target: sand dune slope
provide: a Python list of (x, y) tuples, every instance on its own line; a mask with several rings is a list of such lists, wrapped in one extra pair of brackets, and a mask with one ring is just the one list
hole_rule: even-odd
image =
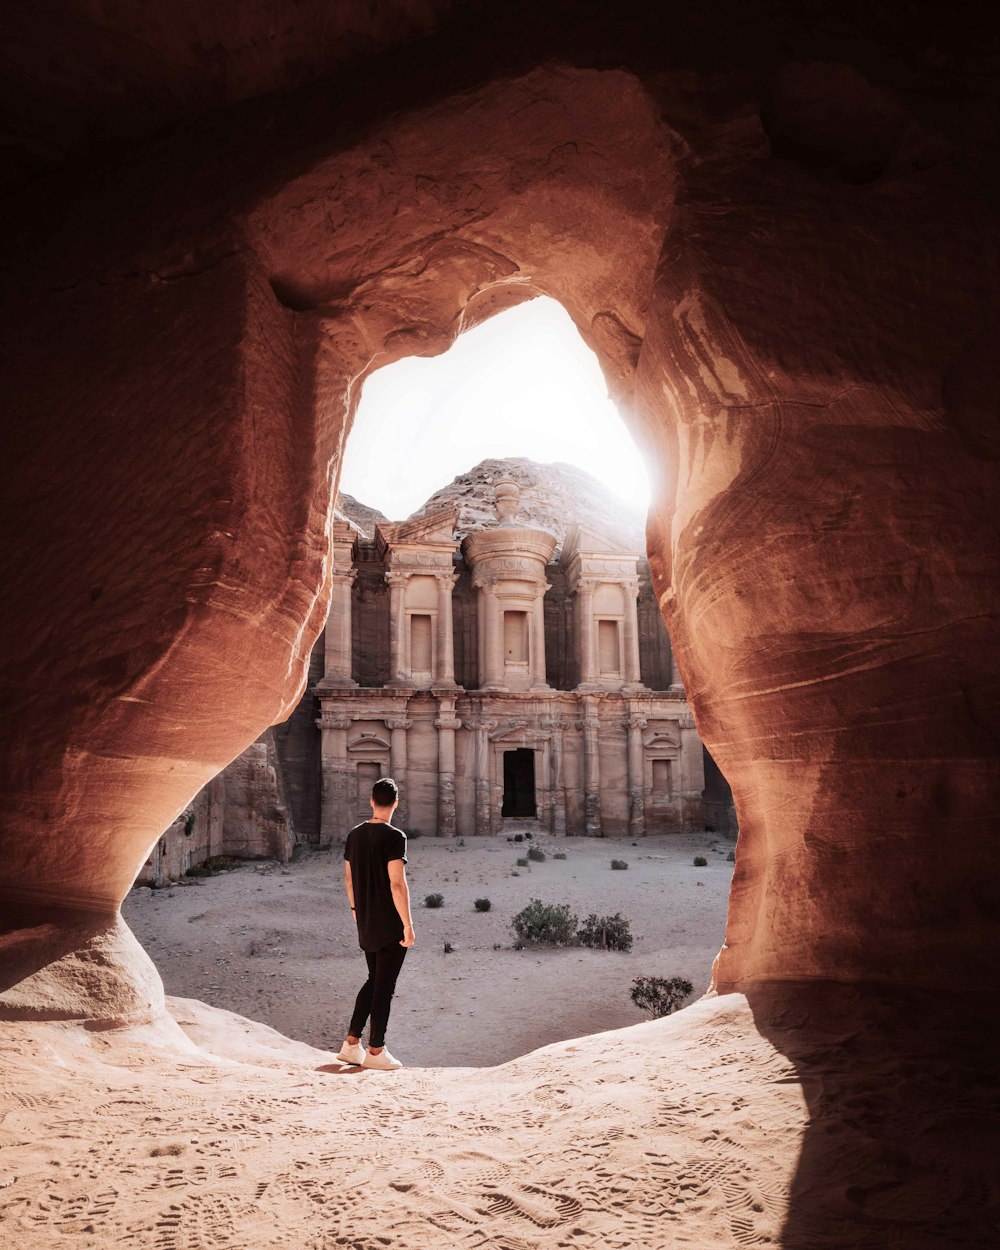
[[(877, 1158), (878, 1134), (836, 1119), (842, 1168), (824, 1166), (805, 1179), (807, 1204), (818, 1212), (815, 1225), (790, 1200), (807, 1133), (834, 1131), (807, 1111), (804, 1068), (761, 1034), (745, 997), (707, 997), (670, 1019), (554, 1045), (494, 1069), (408, 1069), (396, 1074), (362, 1073), (252, 1022), (190, 1000), (170, 1000), (175, 1021), (99, 1034), (69, 1025), (11, 1025), (2, 1033), (0, 1244), (30, 1250), (60, 1246), (192, 1250), (204, 1247), (411, 1248), (692, 1247), (974, 1245), (974, 1228), (987, 1229), (996, 1195), (984, 1181), (949, 1218), (941, 1191), (916, 1206), (899, 1158)], [(812, 1040), (828, 1057), (826, 1094), (844, 1095), (848, 1075), (833, 1057), (850, 1049), (851, 1023)], [(980, 1110), (965, 1099), (963, 1133), (974, 1138)], [(947, 1173), (938, 1158), (938, 1175), (955, 1198)], [(871, 1194), (850, 1197), (869, 1178)], [(964, 1219), (965, 1239), (953, 1239)]]

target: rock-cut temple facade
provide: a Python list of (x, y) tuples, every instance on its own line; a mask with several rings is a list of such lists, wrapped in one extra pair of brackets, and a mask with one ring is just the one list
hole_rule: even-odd
[(372, 781), (387, 772), (401, 784), (401, 825), (439, 836), (508, 834), (516, 830), (635, 837), (700, 825), (704, 818), (705, 759), (651, 588), (645, 554), (585, 523), (574, 523), (562, 542), (549, 530), (518, 523), (519, 487), (510, 477), (495, 484), (495, 520), (463, 534), (456, 505), (429, 509), (401, 523), (378, 523), (370, 538), (344, 517), (334, 523), (333, 600), (325, 634), (322, 677), (315, 684), (321, 736), (321, 842), (331, 843), (366, 812)]

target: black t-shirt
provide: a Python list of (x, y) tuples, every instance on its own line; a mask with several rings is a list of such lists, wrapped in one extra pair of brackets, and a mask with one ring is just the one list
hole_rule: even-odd
[(353, 828), (348, 835), (344, 850), (344, 859), (350, 863), (359, 943), (362, 950), (374, 951), (403, 939), (403, 925), (393, 902), (387, 865), (393, 860), (401, 860), (406, 864), (406, 834), (401, 830), (386, 823), (366, 821)]

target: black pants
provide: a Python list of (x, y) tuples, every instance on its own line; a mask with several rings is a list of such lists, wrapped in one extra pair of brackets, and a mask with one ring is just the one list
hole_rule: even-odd
[(385, 1031), (389, 1017), (391, 1003), (397, 979), (408, 949), (395, 942), (378, 950), (364, 952), (370, 975), (358, 994), (349, 1030), (351, 1036), (360, 1037), (366, 1021), (371, 1018), (369, 1047), (381, 1047), (384, 1043)]

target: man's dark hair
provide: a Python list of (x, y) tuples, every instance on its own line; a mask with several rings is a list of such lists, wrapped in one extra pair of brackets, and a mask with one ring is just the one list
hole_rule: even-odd
[(394, 780), (390, 777), (382, 777), (375, 782), (372, 789), (372, 800), (377, 807), (384, 808), (391, 807), (398, 800), (398, 788)]

